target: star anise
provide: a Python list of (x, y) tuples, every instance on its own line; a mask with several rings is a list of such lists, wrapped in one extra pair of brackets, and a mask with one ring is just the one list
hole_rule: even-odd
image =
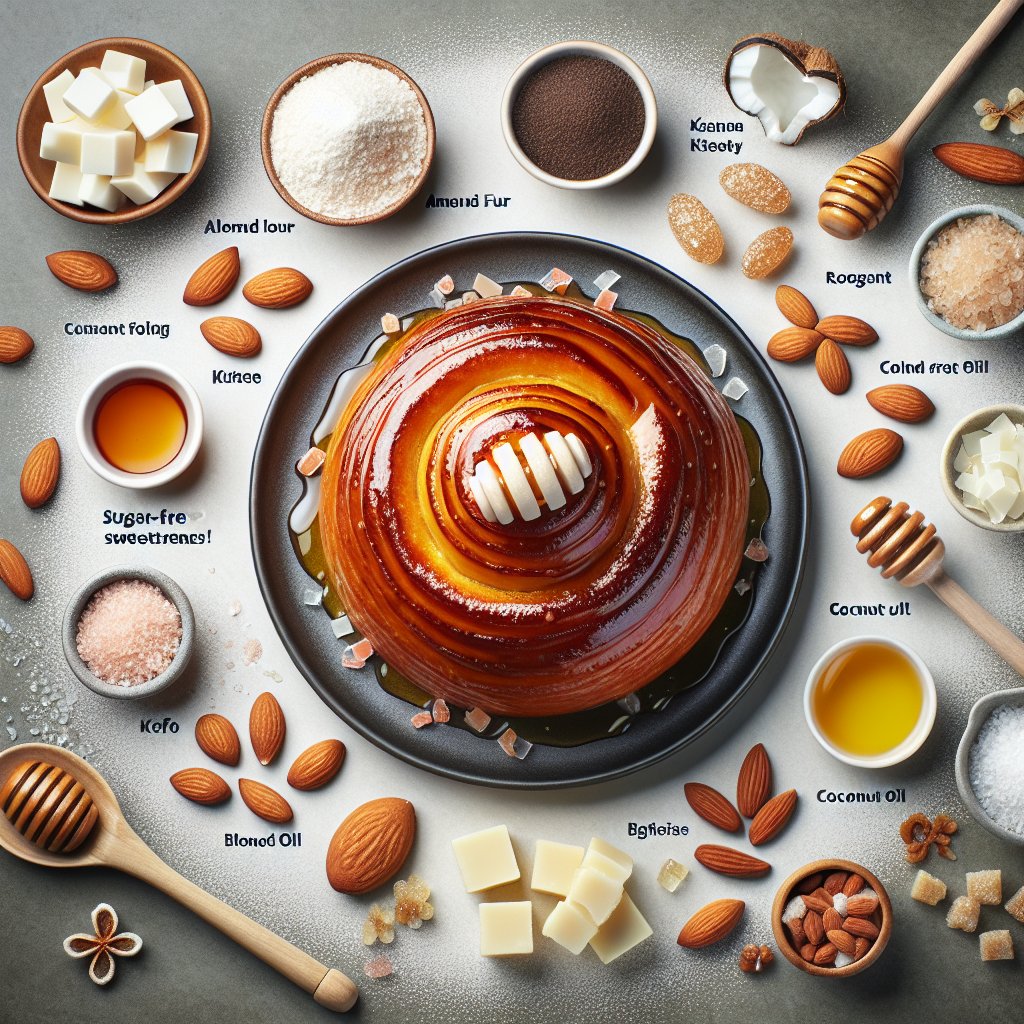
[(92, 957), (88, 973), (92, 981), (101, 986), (108, 984), (115, 975), (115, 957), (132, 957), (142, 949), (142, 940), (137, 934), (130, 932), (118, 933), (118, 917), (113, 908), (105, 903), (101, 903), (92, 912), (93, 934), (76, 933), (64, 940), (64, 950), (73, 958)]
[(930, 847), (934, 844), (939, 855), (950, 860), (957, 860), (956, 855), (951, 847), (951, 837), (959, 829), (956, 821), (944, 814), (939, 814), (933, 821), (918, 811), (909, 817), (900, 825), (900, 836), (906, 846), (906, 860), (912, 864), (919, 863), (927, 857)]
[(994, 131), (998, 126), (1002, 117), (1006, 116), (1010, 124), (1010, 131), (1014, 134), (1024, 134), (1024, 92), (1019, 88), (1013, 88), (1008, 95), (1006, 106), (1001, 108), (987, 98), (982, 98), (975, 104), (974, 109), (977, 114), (981, 115), (980, 127), (987, 131)]

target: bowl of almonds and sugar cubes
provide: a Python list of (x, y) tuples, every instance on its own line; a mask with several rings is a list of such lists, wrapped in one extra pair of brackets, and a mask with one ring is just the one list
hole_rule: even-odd
[(178, 56), (158, 44), (141, 39), (120, 37), (100, 39), (77, 47), (50, 66), (33, 85), (21, 109), (17, 127), (17, 148), (22, 171), (36, 194), (53, 209), (70, 219), (93, 224), (118, 224), (143, 219), (168, 207), (189, 188), (206, 162), (211, 134), (211, 112), (204, 89), (191, 68)]

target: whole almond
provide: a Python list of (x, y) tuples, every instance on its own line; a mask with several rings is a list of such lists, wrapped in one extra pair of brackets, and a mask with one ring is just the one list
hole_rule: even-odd
[(769, 798), (772, 787), (772, 771), (770, 759), (764, 746), (760, 743), (752, 747), (745, 757), (740, 768), (737, 785), (737, 807), (744, 817), (753, 818)]
[(821, 914), (832, 906), (830, 896), (828, 901), (814, 894), (805, 894), (802, 898), (808, 911), (812, 911)]
[(798, 797), (795, 788), (776, 795), (765, 804), (754, 817), (749, 830), (749, 840), (753, 846), (759, 846), (775, 838), (785, 828), (795, 809)]
[(835, 945), (827, 941), (816, 950), (813, 961), (817, 966), (828, 966), (834, 963), (838, 951)]
[(829, 942), (840, 952), (848, 956), (852, 957), (855, 951), (856, 945), (856, 938), (841, 929), (832, 929), (826, 931), (826, 936)]
[(196, 269), (187, 282), (183, 295), (183, 301), (187, 304), (195, 306), (208, 306), (219, 302), (226, 298), (236, 284), (240, 271), (239, 251), (235, 245), (212, 255)]
[(769, 340), (766, 351), (769, 356), (777, 361), (788, 362), (795, 362), (806, 358), (816, 351), (817, 348), (825, 338), (818, 331), (801, 327), (788, 327), (779, 331)]
[(240, 759), (240, 742), (237, 732), (231, 722), (221, 714), (205, 714), (198, 719), (195, 726), (195, 739), (201, 750), (214, 760), (229, 766), (237, 766)]
[(795, 892), (802, 895), (813, 893), (816, 889), (820, 887), (824, 876), (820, 872), (806, 877), (797, 884), (795, 888)]
[(24, 601), (30, 600), (34, 593), (34, 584), (31, 571), (24, 557), (16, 546), (8, 540), (0, 539), (0, 582), (4, 583), (14, 595)]
[(853, 956), (855, 961), (861, 959), (868, 951), (872, 945), (871, 941), (863, 937), (857, 937), (855, 940), (855, 950)]
[(865, 881), (863, 877), (858, 874), (851, 874), (847, 879), (842, 889), (843, 894), (849, 897), (857, 896), (865, 887)]
[(842, 892), (848, 877), (847, 873), (842, 871), (833, 872), (826, 876), (822, 883), (822, 888), (834, 897), (838, 893)]
[(693, 811), (710, 824), (730, 833), (738, 832), (742, 826), (739, 814), (726, 797), (713, 788), (700, 783), (686, 783), (684, 787), (684, 794)]
[(685, 948), (696, 949), (705, 947), (718, 942), (725, 938), (735, 929), (743, 915), (745, 908), (744, 901), (733, 899), (719, 899), (708, 904), (696, 912), (684, 925), (677, 938), (678, 944)]
[(346, 817), (336, 831), (329, 845), (326, 861), (327, 877), (332, 887), (339, 892), (357, 894), (371, 891), (390, 879), (400, 870), (411, 850), (416, 831), (416, 819), (414, 807), (409, 801), (398, 798), (380, 798), (362, 804)]
[(817, 946), (811, 943), (807, 943), (801, 947), (799, 951), (802, 959), (808, 963), (813, 962), (817, 950)]
[(862, 937), (871, 940), (878, 938), (879, 931), (877, 926), (873, 922), (866, 918), (849, 916), (844, 920), (843, 929), (856, 937)]
[(824, 929), (822, 916), (817, 912), (812, 910), (808, 910), (803, 919), (804, 928), (805, 934), (809, 942), (816, 946), (820, 944), (824, 939)]
[(274, 789), (258, 781), (242, 778), (238, 782), (241, 798), (248, 808), (259, 817), (274, 824), (285, 824), (293, 819), (293, 811), (288, 802)]
[(744, 852), (727, 847), (714, 844), (701, 844), (694, 852), (694, 858), (705, 867), (717, 873), (733, 877), (744, 878), (760, 877), (772, 870), (769, 863)]
[(30, 335), (22, 329), (14, 326), (1, 326), (0, 331), (0, 363), (11, 364), (19, 361), (27, 356), (34, 347), (34, 343)]
[(866, 395), (868, 403), (879, 412), (884, 415), (902, 422), (917, 423), (928, 419), (935, 411), (934, 404), (923, 391), (911, 385), (896, 384), (881, 386), (870, 391)]
[(932, 152), (940, 162), (963, 177), (991, 184), (1006, 185), (1024, 184), (1024, 157), (1005, 148), (977, 143), (946, 143), (933, 148)]
[(779, 285), (776, 290), (775, 297), (777, 306), (784, 317), (797, 327), (808, 329), (814, 329), (820, 319), (813, 305), (805, 295), (797, 289), (787, 285)]
[(873, 475), (887, 468), (899, 457), (903, 447), (903, 439), (901, 435), (887, 428), (876, 428), (858, 435), (845, 446), (840, 455), (837, 464), (837, 472), (844, 477), (858, 479)]
[(822, 921), (826, 934), (832, 931), (843, 928), (843, 916), (833, 907), (829, 907), (822, 913)]
[(870, 344), (878, 340), (877, 332), (866, 322), (856, 317), (844, 315), (837, 315), (824, 318), (815, 326), (818, 332), (834, 341), (857, 346), (862, 346)]
[(264, 692), (258, 696), (250, 711), (249, 730), (252, 747), (260, 763), (265, 766), (270, 764), (276, 757), (280, 751), (284, 741), (286, 729), (284, 714), (278, 701), (270, 692)]
[(304, 791), (317, 789), (333, 779), (340, 769), (344, 760), (346, 751), (344, 744), (337, 739), (327, 739), (314, 744), (301, 753), (293, 763), (288, 773), (287, 781), (293, 788)]
[(177, 772), (170, 777), (171, 786), (181, 795), (194, 802), (206, 805), (213, 805), (223, 803), (231, 797), (231, 791), (226, 781), (219, 775), (205, 768), (187, 768)]
[(26, 457), (20, 477), (20, 490), (23, 501), (30, 508), (35, 509), (40, 507), (52, 497), (59, 479), (61, 459), (60, 449), (57, 440), (51, 437), (37, 443)]
[(839, 395), (844, 393), (850, 388), (852, 377), (850, 366), (845, 354), (837, 343), (826, 337), (817, 349), (815, 356), (815, 365), (819, 378), (826, 389), (832, 394)]
[(233, 357), (248, 358), (257, 355), (262, 347), (261, 336), (254, 326), (239, 318), (224, 316), (218, 316), (203, 321), (200, 325), (200, 331), (209, 344), (220, 352)]
[(815, 899), (823, 903), (826, 907), (830, 907), (834, 906), (834, 900), (832, 894), (827, 891), (824, 887), (819, 887), (810, 895)]
[(808, 941), (802, 919), (793, 918), (786, 922), (794, 948), (798, 949)]
[(302, 302), (312, 293), (313, 286), (310, 280), (295, 268), (282, 267), (266, 271), (251, 279), (243, 288), (243, 296), (252, 304), (265, 308), (286, 308)]
[(112, 265), (103, 257), (95, 253), (79, 250), (68, 250), (51, 254), (46, 257), (46, 263), (53, 275), (63, 283), (75, 289), (90, 292), (104, 291), (118, 282), (118, 276)]
[(847, 915), (855, 917), (870, 917), (878, 907), (878, 900), (873, 896), (855, 895), (847, 898)]

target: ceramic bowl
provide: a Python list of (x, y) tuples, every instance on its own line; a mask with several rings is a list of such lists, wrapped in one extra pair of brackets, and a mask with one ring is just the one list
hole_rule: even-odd
[[(576, 190), (598, 189), (612, 185), (624, 179), (639, 167), (650, 151), (657, 130), (657, 106), (654, 91), (646, 75), (637, 63), (623, 53), (607, 45), (591, 41), (567, 41), (550, 45), (533, 53), (516, 69), (505, 88), (501, 105), (501, 124), (506, 143), (513, 156), (522, 167), (539, 180), (557, 187)], [(512, 111), (520, 89), (525, 81), (540, 67), (558, 58), (569, 56), (584, 56), (604, 59), (623, 69), (637, 85), (643, 99), (645, 118), (645, 126), (637, 149), (623, 165), (607, 175), (590, 180), (573, 180), (560, 178), (543, 170), (531, 161), (519, 144), (512, 126)]]
[[(771, 920), (775, 940), (779, 949), (790, 963), (809, 974), (819, 977), (844, 978), (860, 973), (875, 963), (881, 956), (891, 935), (893, 918), (892, 906), (886, 889), (874, 874), (855, 862), (837, 859), (826, 859), (811, 862), (789, 876), (778, 890), (773, 903)], [(788, 928), (782, 923), (782, 916), (798, 885), (810, 876), (820, 874), (826, 876), (834, 872), (845, 872), (860, 875), (878, 896), (879, 906), (869, 919), (878, 929), (878, 935), (868, 952), (859, 960), (840, 968), (821, 966), (805, 961), (794, 947)]]
[[(178, 584), (161, 572), (145, 567), (113, 567), (100, 573), (81, 586), (70, 599), (65, 612), (62, 635), (64, 653), (69, 666), (77, 678), (87, 687), (100, 695), (120, 699), (135, 699), (152, 696), (173, 684), (183, 673), (193, 653), (195, 642), (195, 626), (193, 610), (188, 597)], [(123, 580), (143, 580), (157, 587), (176, 607), (181, 618), (182, 634), (178, 650), (165, 672), (144, 683), (121, 686), (105, 682), (95, 676), (79, 655), (76, 642), (78, 623), (84, 609), (94, 594), (106, 585)]]
[[(873, 636), (855, 636), (835, 644), (822, 655), (809, 673), (804, 692), (804, 712), (808, 727), (821, 746), (837, 759), (853, 766), (867, 768), (883, 768), (902, 762), (914, 754), (927, 739), (934, 724), (937, 710), (937, 698), (934, 680), (928, 668), (916, 653), (906, 645), (889, 637)], [(923, 692), (922, 708), (918, 721), (909, 736), (894, 749), (874, 756), (857, 756), (834, 745), (818, 727), (813, 708), (813, 694), (824, 671), (837, 657), (863, 644), (878, 644), (898, 651), (910, 661), (917, 673)]]
[[(171, 368), (156, 363), (140, 362), (119, 364), (99, 377), (85, 392), (79, 406), (76, 423), (76, 434), (82, 456), (93, 471), (109, 482), (131, 489), (148, 489), (164, 485), (181, 475), (193, 462), (201, 446), (203, 434), (203, 411), (197, 392), (187, 380)], [(103, 398), (118, 385), (137, 379), (150, 379), (163, 384), (175, 392), (185, 408), (187, 420), (187, 432), (180, 451), (168, 464), (157, 470), (147, 473), (130, 473), (113, 466), (102, 454), (96, 441), (93, 425), (97, 410)]]
[(1024, 217), (1007, 209), (990, 205), (979, 204), (952, 210), (933, 221), (919, 238), (912, 252), (909, 265), (910, 282), (921, 313), (934, 327), (952, 337), (962, 340), (991, 340), (1006, 337), (1024, 328), (1024, 312), (1005, 324), (982, 332), (966, 330), (955, 327), (928, 308), (927, 301), (920, 288), (920, 264), (929, 241), (943, 228), (960, 218), (969, 218), (993, 213), (1020, 231), (1024, 233)]
[(959, 474), (954, 465), (963, 435), (986, 427), (1003, 412), (1016, 424), (1024, 424), (1024, 406), (1006, 403), (983, 407), (961, 420), (951, 431), (942, 450), (939, 466), (940, 477), (944, 493), (952, 506), (966, 520), (986, 530), (1003, 533), (1024, 533), (1024, 517), (1018, 520), (1005, 520), (1001, 523), (993, 523), (986, 513), (969, 508), (964, 504), (955, 482)]
[(980, 731), (992, 712), (999, 706), (1006, 705), (1016, 708), (1024, 708), (1024, 687), (989, 693), (975, 703), (970, 713), (967, 725), (958, 747), (955, 764), (956, 781), (962, 799), (974, 819), (994, 835), (1006, 842), (1019, 846), (1024, 846), (1024, 836), (999, 824), (988, 815), (975, 794), (970, 781), (970, 754)]
[[(359, 53), (338, 53), (328, 55), (309, 62), (290, 74), (272, 95), (265, 109), (261, 130), (261, 149), (265, 170), (273, 186), (285, 202), (300, 214), (319, 223), (338, 226), (353, 226), (379, 222), (393, 215), (406, 206), (423, 185), (433, 161), (435, 150), (435, 124), (430, 106), (423, 92), (414, 80), (400, 68), (378, 57)], [(420, 172), (404, 195), (385, 209), (366, 217), (345, 219), (329, 217), (305, 207), (290, 194), (280, 180), (272, 160), (270, 141), (273, 122), (278, 105), (286, 93), (301, 79), (308, 77), (329, 66), (349, 61), (358, 61), (390, 72), (408, 84), (420, 103), (427, 133), (427, 150)]]
[[(198, 176), (208, 155), (212, 120), (208, 100), (199, 79), (182, 59), (160, 45), (142, 39), (113, 37), (101, 39), (79, 46), (51, 65), (33, 85), (22, 107), (17, 126), (17, 149), (22, 171), (37, 195), (54, 210), (76, 221), (95, 224), (121, 224), (146, 218), (166, 208), (184, 193)], [(80, 207), (50, 198), (49, 191), (55, 164), (38, 156), (43, 124), (51, 120), (42, 87), (67, 68), (76, 74), (85, 67), (98, 67), (106, 49), (116, 49), (144, 58), (147, 63), (146, 78), (159, 82), (177, 79), (181, 81), (194, 113), (192, 118), (175, 126), (175, 130), (195, 132), (199, 137), (192, 168), (188, 173), (181, 175), (152, 201), (139, 206), (130, 203), (119, 211), (109, 212), (90, 207)]]

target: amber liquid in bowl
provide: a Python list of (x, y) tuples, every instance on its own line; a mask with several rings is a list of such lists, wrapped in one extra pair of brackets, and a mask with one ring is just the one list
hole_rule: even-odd
[(168, 465), (181, 451), (188, 430), (188, 419), (184, 404), (172, 388), (156, 380), (141, 378), (121, 383), (108, 392), (99, 403), (93, 422), (94, 439), (102, 456), (111, 466), (126, 473), (143, 474), (154, 472)]

